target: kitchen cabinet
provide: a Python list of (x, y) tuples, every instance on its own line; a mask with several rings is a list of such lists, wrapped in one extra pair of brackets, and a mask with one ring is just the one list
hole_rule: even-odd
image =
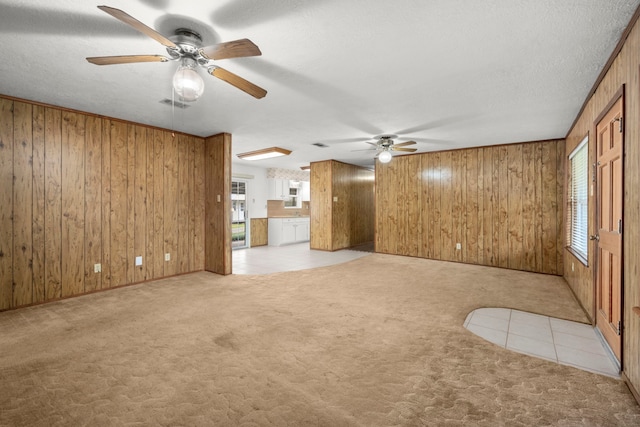
[(308, 181), (301, 181), (300, 191), (301, 193), (301, 198), (302, 202), (309, 202), (310, 200), (310, 182)]
[(296, 217), (290, 218), (268, 218), (268, 242), (269, 246), (279, 246), (287, 244), (309, 241), (310, 231), (310, 219), (307, 217), (302, 218)]
[(289, 199), (290, 190), (289, 185), (289, 180), (285, 179), (279, 179), (268, 179), (268, 200), (285, 200)]

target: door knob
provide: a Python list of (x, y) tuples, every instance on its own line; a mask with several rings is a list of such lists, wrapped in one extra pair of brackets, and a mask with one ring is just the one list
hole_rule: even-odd
[(594, 240), (599, 241), (599, 235), (595, 234), (597, 235), (592, 235), (588, 238), (591, 240)]

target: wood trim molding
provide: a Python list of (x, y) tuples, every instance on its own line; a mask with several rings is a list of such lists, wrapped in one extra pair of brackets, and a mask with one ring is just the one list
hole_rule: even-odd
[(605, 77), (610, 70), (614, 62), (624, 45), (634, 26), (640, 18), (640, 6), (639, 6), (630, 20), (629, 23), (622, 34), (617, 44), (587, 95), (580, 109), (568, 131), (566, 137), (570, 134), (587, 107), (589, 101), (595, 93)]
[(182, 135), (190, 137), (193, 137), (204, 140), (205, 138), (197, 135), (176, 131), (169, 129), (140, 123), (117, 118), (101, 115), (80, 110), (77, 110), (52, 104), (45, 103), (1, 94), (0, 97), (8, 100), (26, 103), (47, 108), (53, 108), (65, 112), (80, 114), (90, 117), (109, 120), (111, 121), (134, 125), (170, 133), (175, 137), (177, 135)]
[(629, 379), (624, 372), (621, 372), (621, 377), (629, 389), (635, 399), (640, 406), (640, 394), (635, 388)]

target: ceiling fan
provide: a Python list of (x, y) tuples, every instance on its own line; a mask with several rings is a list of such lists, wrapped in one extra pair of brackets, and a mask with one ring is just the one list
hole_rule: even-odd
[(372, 145), (378, 153), (377, 156), (378, 160), (384, 163), (388, 163), (392, 158), (391, 151), (414, 152), (418, 150), (415, 148), (404, 148), (407, 146), (416, 144), (416, 141), (408, 141), (396, 144), (393, 140), (398, 138), (398, 135), (388, 134), (385, 134), (376, 136), (377, 142), (364, 141), (368, 144)]
[(176, 30), (174, 36), (168, 38), (119, 9), (106, 6), (98, 6), (98, 8), (157, 41), (166, 47), (168, 56), (158, 55), (138, 55), (91, 57), (86, 58), (88, 62), (98, 65), (106, 65), (151, 62), (157, 62), (180, 61), (181, 63), (173, 78), (174, 87), (181, 100), (189, 102), (197, 100), (202, 94), (204, 90), (204, 82), (196, 70), (199, 66), (206, 69), (208, 73), (230, 84), (256, 98), (261, 99), (268, 93), (264, 89), (214, 64), (216, 60), (241, 57), (260, 56), (262, 51), (249, 39), (243, 39), (202, 47), (202, 38), (197, 32), (184, 28)]

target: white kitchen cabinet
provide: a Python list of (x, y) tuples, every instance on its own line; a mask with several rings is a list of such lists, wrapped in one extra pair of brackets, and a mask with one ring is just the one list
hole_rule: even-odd
[(302, 202), (309, 202), (310, 200), (310, 182), (308, 181), (301, 181), (300, 191), (301, 193), (301, 198)]
[(290, 218), (268, 218), (268, 242), (269, 246), (279, 246), (287, 244), (309, 241), (310, 218), (306, 217), (303, 218), (294, 217)]
[(285, 200), (289, 198), (289, 180), (275, 178), (277, 179), (268, 179), (268, 200)]

